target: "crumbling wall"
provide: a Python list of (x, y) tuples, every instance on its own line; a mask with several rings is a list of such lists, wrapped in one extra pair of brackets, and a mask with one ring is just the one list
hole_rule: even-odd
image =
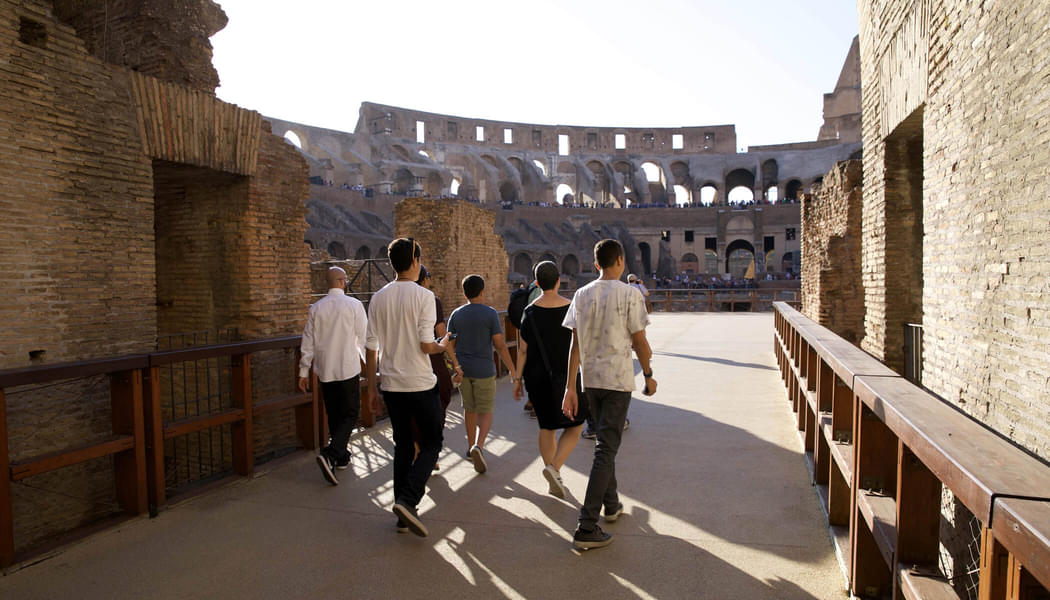
[(495, 216), (492, 211), (466, 201), (410, 198), (398, 202), (395, 208), (395, 227), (397, 237), (412, 237), (422, 245), (422, 262), (432, 274), (434, 292), (442, 302), (447, 314), (465, 301), (461, 286), (462, 278), (470, 274), (480, 274), (486, 281), (485, 295), (487, 304), (500, 311), (506, 310), (509, 294), (506, 286), (508, 265), (502, 238), (495, 232)]
[(802, 205), (801, 230), (801, 279), (802, 311), (805, 315), (855, 344), (859, 344), (864, 328), (864, 298), (861, 280), (861, 255), (862, 163), (858, 160), (840, 162), (825, 176), (822, 185), (816, 194), (806, 195)]

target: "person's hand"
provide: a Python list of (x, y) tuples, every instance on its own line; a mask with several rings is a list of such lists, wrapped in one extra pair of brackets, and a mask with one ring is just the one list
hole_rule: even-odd
[(515, 401), (519, 401), (523, 398), (524, 394), (522, 380), (519, 378), (514, 381), (514, 385), (513, 394)]
[(298, 386), (299, 390), (305, 394), (309, 391), (309, 379), (305, 377), (298, 377)]
[(461, 384), (463, 380), (463, 374), (461, 370), (457, 370), (454, 374), (452, 378), (452, 382), (455, 384)]
[(576, 392), (574, 389), (568, 388), (565, 393), (563, 399), (562, 410), (563, 414), (570, 419), (575, 419), (578, 408), (578, 400)]
[(381, 406), (375, 383), (369, 381), (367, 388), (367, 394), (369, 397), (370, 404), (373, 414), (377, 414), (380, 412)]
[(643, 390), (643, 395), (649, 396), (653, 396), (655, 394), (657, 387), (657, 381), (651, 377), (644, 378), (645, 386)]
[(451, 333), (447, 332), (443, 337), (436, 341), (437, 345), (441, 348), (441, 352), (446, 352)]

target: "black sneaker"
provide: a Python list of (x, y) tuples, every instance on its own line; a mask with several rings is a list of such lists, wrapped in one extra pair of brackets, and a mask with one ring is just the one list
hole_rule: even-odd
[(588, 531), (578, 528), (575, 532), (573, 538), (573, 547), (579, 550), (586, 550), (603, 547), (612, 543), (612, 536), (602, 531), (600, 527), (596, 525), (593, 530)]
[(396, 528), (397, 533), (401, 534), (404, 533), (409, 533), (409, 528), (407, 524), (399, 517), (397, 521)]
[(596, 432), (588, 428), (583, 432), (582, 437), (585, 439), (593, 440), (596, 439)]
[(625, 423), (623, 429), (623, 431), (626, 431), (630, 426), (630, 421), (629, 419), (625, 419)]
[(427, 537), (429, 532), (419, 518), (416, 509), (399, 501), (394, 504), (393, 510), (394, 514), (398, 516), (399, 520), (403, 521), (412, 533), (420, 537)]
[(350, 461), (348, 458), (347, 461), (343, 463), (336, 463), (335, 465), (335, 469), (338, 470), (346, 470), (350, 468)]
[(606, 522), (614, 522), (622, 515), (624, 510), (624, 506), (622, 503), (618, 503), (618, 504), (615, 508), (611, 510), (607, 507), (605, 509), (605, 513), (604, 518)]
[(323, 454), (319, 454), (315, 457), (325, 479), (332, 485), (338, 485), (339, 482), (333, 470), (334, 464), (328, 457)]

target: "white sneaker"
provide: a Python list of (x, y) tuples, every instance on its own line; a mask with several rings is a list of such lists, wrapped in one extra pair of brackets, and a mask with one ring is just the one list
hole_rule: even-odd
[(470, 455), (474, 465), (475, 471), (480, 474), (485, 473), (487, 469), (487, 465), (483, 456), (482, 450), (479, 446), (475, 445), (470, 450)]
[(560, 499), (564, 499), (566, 495), (566, 490), (560, 475), (559, 471), (554, 468), (553, 465), (546, 465), (543, 470), (543, 474), (549, 485), (548, 493)]

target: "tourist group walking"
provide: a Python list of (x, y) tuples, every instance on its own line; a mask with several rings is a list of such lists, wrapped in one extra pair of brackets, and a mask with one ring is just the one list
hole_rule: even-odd
[(390, 418), (394, 441), (393, 486), (396, 530), (426, 537), (429, 532), (417, 510), (444, 443), (445, 416), (454, 386), (462, 393), (466, 456), (480, 475), (488, 470), (485, 445), (493, 424), (497, 376), (494, 352), (510, 372), (515, 400), (527, 397), (539, 429), (537, 443), (549, 495), (564, 499), (568, 494), (560, 471), (577, 445), (585, 426), (595, 440), (593, 461), (573, 540), (574, 548), (585, 550), (609, 545), (613, 537), (601, 528), (598, 521), (615, 522), (625, 510), (619, 498), (615, 466), (635, 382), (632, 353), (638, 358), (644, 380), (643, 394), (653, 395), (657, 387), (651, 368), (651, 351), (644, 331), (649, 322), (643, 290), (621, 281), (625, 268), (624, 248), (614, 239), (598, 241), (593, 254), (599, 278), (576, 291), (571, 300), (560, 296), (560, 272), (549, 260), (536, 265), (526, 307), (521, 310), (517, 362), (511, 359), (497, 311), (486, 304), (486, 282), (480, 275), (470, 274), (462, 279), (464, 302), (445, 319), (442, 304), (430, 290), (430, 275), (421, 264), (423, 247), (411, 238), (398, 238), (389, 243), (387, 255), (397, 277), (372, 296), (367, 312), (361, 302), (345, 294), (346, 273), (336, 266), (327, 270), (328, 293), (311, 306), (303, 333), (298, 385), (303, 392), (309, 391), (311, 368), (319, 381), (331, 439), (316, 458), (323, 477), (330, 485), (339, 485), (339, 471), (350, 467), (349, 437), (357, 422), (361, 401), (377, 407), (380, 395)]

